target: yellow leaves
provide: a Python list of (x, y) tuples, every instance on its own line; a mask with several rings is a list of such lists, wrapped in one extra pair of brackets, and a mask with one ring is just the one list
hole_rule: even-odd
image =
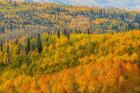
[(52, 15), (45, 13), (47, 14), (43, 14), (39, 15), (39, 17), (43, 18), (47, 18), (46, 19), (50, 17), (51, 15), (52, 17)]
[(3, 63), (6, 65), (8, 65), (10, 62), (10, 55), (8, 53), (4, 53)]
[[(127, 75), (127, 72), (130, 70), (123, 70), (124, 72), (121, 72), (121, 69), (131, 69), (131, 71), (135, 71), (138, 69), (131, 63), (115, 62), (105, 62), (102, 64), (99, 62), (95, 62), (97, 63), (92, 63), (78, 67), (69, 69), (66, 69), (60, 72), (53, 74), (41, 76), (35, 79), (30, 77), (24, 76), (20, 76), (15, 79), (14, 83), (16, 87), (20, 93), (28, 92), (29, 91), (31, 93), (41, 93), (41, 91), (46, 93), (51, 93), (51, 91), (54, 93), (59, 93), (59, 92), (63, 93), (67, 92), (68, 93), (75, 93), (75, 91), (81, 91), (79, 92), (89, 91), (92, 93), (97, 91), (99, 90), (104, 92), (108, 90), (108, 87), (116, 87), (113, 85), (121, 84), (119, 85), (127, 85), (127, 87), (131, 87), (130, 83), (129, 78), (135, 77), (137, 77), (131, 80), (139, 80), (138, 79), (138, 72), (136, 72), (137, 74), (133, 74), (136, 76), (129, 75), (129, 77), (127, 76), (124, 76), (124, 73)], [(11, 88), (13, 88), (9, 84), (13, 83), (11, 81), (7, 81), (7, 83), (3, 86), (7, 86), (7, 85)], [(120, 65), (123, 63), (123, 64), (122, 68), (121, 66), (116, 67), (116, 65)], [(83, 73), (81, 74), (80, 70), (83, 70)], [(101, 73), (102, 70), (105, 73)], [(97, 74), (98, 70), (100, 72)], [(119, 89), (119, 87), (117, 87), (115, 88)], [(123, 87), (127, 88), (125, 86)], [(132, 70), (131, 68), (132, 66)], [(119, 83), (118, 81), (119, 79)], [(134, 82), (136, 81), (132, 81)], [(9, 90), (10, 92), (10, 89)]]
[[(140, 31), (134, 31), (130, 32), (113, 34), (104, 34), (100, 35), (96, 34), (91, 35), (79, 34), (75, 35), (71, 33), (71, 42), (66, 37), (62, 35), (59, 39), (55, 37), (55, 44), (53, 43), (54, 39), (54, 36), (49, 36), (48, 45), (45, 40), (47, 36), (45, 34), (42, 36), (43, 40), (43, 51), (41, 54), (41, 60), (34, 60), (34, 64), (38, 66), (34, 73), (36, 74), (32, 77), (24, 74), (28, 69), (28, 64), (23, 64), (19, 67), (21, 71), (13, 70), (7, 68), (5, 72), (2, 75), (0, 79), (0, 92), (7, 90), (6, 92), (12, 92), (16, 89), (20, 93), (24, 93), (28, 92), (33, 93), (42, 93), (40, 92), (47, 93), (75, 93), (89, 91), (90, 93), (99, 92), (106, 93), (110, 93), (114, 92), (121, 93), (123, 90), (123, 93), (128, 93), (128, 91), (132, 91), (132, 88), (134, 85), (135, 91), (138, 91), (140, 80), (140, 73), (138, 65), (139, 59), (139, 54), (137, 53), (140, 42), (139, 37), (140, 39)], [(79, 66), (70, 68), (62, 68), (59, 72), (53, 73), (46, 75), (39, 72), (41, 68), (42, 71), (48, 67), (54, 66), (53, 69), (57, 69), (56, 64), (59, 67), (63, 61), (70, 62), (72, 61), (77, 62)], [(9, 45), (13, 54), (16, 54), (17, 49), (16, 45), (10, 42)], [(0, 52), (1, 57), (4, 63), (6, 61), (8, 56), (4, 51)], [(31, 57), (38, 58), (39, 54), (36, 50), (30, 52)], [(128, 50), (129, 46), (133, 47), (132, 55), (128, 55)], [(97, 53), (91, 52), (86, 52), (91, 49), (91, 50), (97, 50)], [(23, 42), (26, 38), (22, 38), (19, 42)], [(96, 45), (91, 45), (94, 43)]]
[(41, 85), (40, 83), (41, 91), (43, 91), (45, 93), (45, 92), (49, 93), (47, 88), (46, 83), (44, 83), (43, 79)]
[(36, 81), (34, 79), (33, 81), (32, 79), (30, 88), (29, 92), (32, 93), (41, 93), (41, 91), (39, 91), (39, 86), (38, 86)]
[(32, 52), (32, 56), (35, 57), (37, 57), (39, 54), (37, 50), (36, 50)]
[(62, 46), (68, 42), (68, 39), (65, 37), (61, 37), (61, 38), (56, 40), (56, 44), (55, 47), (58, 48)]
[(133, 63), (138, 62), (139, 58), (139, 56), (135, 53), (134, 53), (128, 58), (132, 61), (130, 62), (135, 62)]
[(13, 84), (12, 86), (12, 81), (11, 80), (7, 80), (3, 85), (4, 86), (0, 86), (0, 92), (5, 91), (7, 93), (14, 93)]
[(96, 18), (93, 22), (94, 24), (98, 24), (103, 23), (109, 20), (110, 19), (102, 18)]
[(96, 62), (97, 59), (95, 55), (89, 55), (91, 56), (86, 56), (83, 58), (79, 58), (79, 62), (82, 64), (93, 62)]
[(12, 53), (12, 55), (16, 57), (18, 57), (20, 54), (19, 46), (18, 45), (14, 45), (14, 46), (12, 50), (13, 55)]
[(30, 88), (30, 83), (26, 83), (28, 84), (22, 84), (19, 88), (19, 90), (21, 93), (28, 92)]
[(123, 46), (119, 47), (117, 48), (119, 49), (115, 50), (115, 54), (119, 55), (123, 55), (127, 53), (126, 51), (127, 47), (126, 46)]
[(97, 25), (103, 23), (107, 22), (111, 22), (115, 24), (118, 24), (119, 22), (119, 20), (112, 19), (104, 18), (96, 18), (95, 20), (90, 23), (92, 23)]

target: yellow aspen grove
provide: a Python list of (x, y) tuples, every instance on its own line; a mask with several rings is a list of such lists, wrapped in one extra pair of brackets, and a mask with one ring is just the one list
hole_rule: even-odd
[(140, 93), (140, 23), (139, 0), (101, 0), (81, 0), (0, 0), (0, 93)]

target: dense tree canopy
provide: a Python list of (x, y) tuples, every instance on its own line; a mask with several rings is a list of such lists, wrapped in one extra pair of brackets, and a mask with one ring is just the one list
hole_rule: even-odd
[(0, 75), (0, 93), (139, 93), (140, 91), (140, 23), (140, 13), (133, 11), (128, 11), (120, 9), (112, 8), (114, 9), (106, 8), (89, 7), (81, 6), (67, 6), (50, 3), (49, 4), (29, 3), (17, 3), (17, 5), (11, 2), (0, 7)]

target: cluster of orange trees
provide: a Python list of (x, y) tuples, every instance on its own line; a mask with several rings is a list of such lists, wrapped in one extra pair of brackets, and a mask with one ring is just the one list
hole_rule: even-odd
[(36, 38), (30, 38), (28, 35), (16, 40), (12, 40), (6, 43), (0, 47), (0, 92), (3, 93), (139, 93), (140, 91), (140, 30), (135, 30), (133, 31), (116, 33), (100, 34), (75, 34), (63, 35), (59, 33), (55, 35), (49, 35), (46, 33), (42, 33), (42, 35), (37, 34)]

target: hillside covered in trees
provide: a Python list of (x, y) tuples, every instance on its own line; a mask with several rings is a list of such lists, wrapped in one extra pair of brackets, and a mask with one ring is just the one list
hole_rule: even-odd
[(85, 6), (68, 6), (60, 5), (52, 3), (23, 3), (19, 2), (17, 3), (13, 2), (4, 4), (2, 1), (0, 4), (0, 93), (139, 93), (140, 91), (140, 13), (135, 11), (127, 11), (122, 9), (110, 8), (87, 7)]
[(41, 36), (39, 35), (35, 38), (30, 38), (27, 36), (16, 41), (10, 41), (4, 44), (0, 51), (0, 92), (5, 93), (65, 93), (140, 93), (140, 31), (135, 31), (125, 32), (114, 34), (95, 34), (91, 35), (87, 34), (71, 34), (70, 36), (60, 35), (49, 35), (44, 32)]
[[(59, 30), (62, 32), (67, 31), (70, 33), (100, 33), (115, 32), (126, 31), (134, 29), (140, 29), (140, 14), (139, 12), (131, 11), (127, 11), (122, 9), (112, 8), (100, 8), (96, 7), (76, 6), (68, 6), (60, 5), (52, 3), (43, 4), (37, 3), (30, 4), (26, 3), (16, 3), (12, 2), (14, 3), (2, 4), (1, 3), (0, 12), (0, 32), (2, 33), (12, 31), (19, 31), (23, 30), (23, 31), (32, 33), (32, 31), (36, 32), (40, 32), (57, 33), (55, 32)], [(13, 36), (13, 38), (19, 36), (20, 38), (20, 35), (15, 35), (17, 36)], [(8, 37), (6, 34), (6, 41)]]

